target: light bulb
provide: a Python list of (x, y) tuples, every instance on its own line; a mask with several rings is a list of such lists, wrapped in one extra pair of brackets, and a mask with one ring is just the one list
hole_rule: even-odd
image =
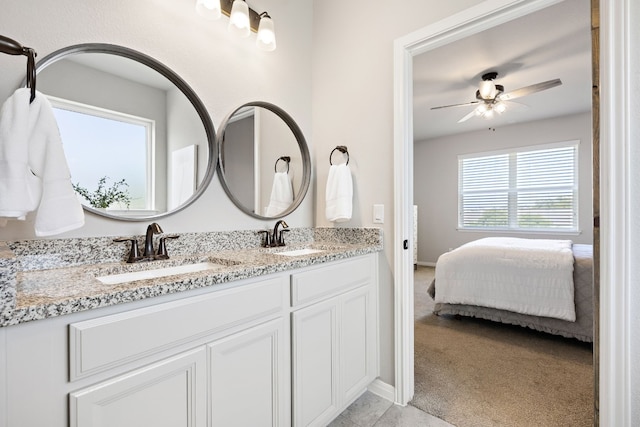
[(221, 9), (220, 0), (197, 0), (196, 5), (196, 12), (201, 16), (208, 20), (215, 20), (221, 18)]
[(495, 104), (493, 109), (498, 113), (501, 114), (505, 112), (507, 108), (507, 107), (503, 102), (499, 102)]
[(483, 103), (476, 108), (475, 112), (477, 116), (480, 116), (484, 114), (488, 110), (487, 105)]
[(485, 111), (483, 115), (483, 116), (485, 119), (489, 119), (493, 118), (494, 114), (494, 110), (490, 108)]
[(489, 80), (485, 80), (480, 83), (480, 87), (479, 90), (480, 94), (483, 99), (494, 99), (497, 93), (497, 90), (493, 81)]
[(272, 51), (276, 49), (276, 40), (273, 20), (272, 20), (268, 14), (264, 13), (261, 17), (257, 34), (256, 44), (258, 48), (267, 51)]
[(240, 37), (248, 37), (250, 34), (250, 26), (249, 9), (247, 3), (242, 0), (234, 0), (230, 15), (230, 19), (228, 28), (230, 32), (235, 34)]

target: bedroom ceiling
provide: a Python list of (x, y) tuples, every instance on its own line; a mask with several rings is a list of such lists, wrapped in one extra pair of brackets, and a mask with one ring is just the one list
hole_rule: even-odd
[[(591, 68), (590, 3), (583, 0), (566, 0), (561, 3), (466, 38), (429, 51), (414, 58), (414, 142), (442, 136), (472, 131), (590, 111), (591, 105)], [(522, 87), (557, 78), (562, 80), (563, 85), (517, 99), (522, 106), (513, 106), (504, 113), (491, 119), (474, 117), (462, 123), (456, 122), (473, 110), (475, 106), (453, 107), (431, 111), (431, 107), (476, 101), (475, 94), (483, 74), (492, 71), (499, 72), (495, 83), (504, 85), (505, 93)]]

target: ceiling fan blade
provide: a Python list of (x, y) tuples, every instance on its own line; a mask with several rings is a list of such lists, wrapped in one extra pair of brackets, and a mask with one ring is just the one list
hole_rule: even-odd
[(509, 100), (510, 101), (504, 101), (508, 106), (513, 107), (520, 107), (529, 108), (529, 105), (521, 103), (522, 102), (517, 102)]
[(457, 123), (461, 123), (466, 121), (472, 117), (474, 117), (476, 114), (476, 108), (469, 113), (460, 119)]
[(432, 107), (431, 110), (447, 108), (453, 107), (470, 106), (478, 104), (481, 101), (471, 101), (471, 102), (456, 104), (440, 106), (436, 107)]
[(511, 100), (514, 99), (552, 88), (561, 85), (562, 83), (560, 79), (555, 79), (520, 88), (510, 92), (499, 95), (498, 98), (503, 101)]

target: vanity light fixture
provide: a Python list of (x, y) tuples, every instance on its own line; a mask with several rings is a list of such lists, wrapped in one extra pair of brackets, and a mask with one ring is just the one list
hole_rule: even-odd
[(276, 49), (276, 39), (274, 25), (273, 21), (267, 12), (258, 13), (247, 5), (246, 0), (196, 0), (196, 11), (199, 15), (208, 20), (214, 20), (219, 18), (223, 14), (229, 17), (229, 31), (241, 37), (245, 37), (249, 36), (251, 32), (257, 33), (256, 44), (261, 50), (272, 51)]
[(196, 5), (196, 11), (199, 15), (208, 20), (218, 20), (221, 16), (221, 5), (220, 0), (197, 0)]
[(251, 30), (250, 25), (249, 8), (245, 0), (234, 0), (229, 18), (228, 28), (230, 32), (240, 37), (249, 37)]
[(256, 42), (257, 47), (263, 50), (268, 51), (272, 51), (276, 49), (276, 44), (274, 24), (273, 21), (266, 11), (259, 15), (260, 19)]

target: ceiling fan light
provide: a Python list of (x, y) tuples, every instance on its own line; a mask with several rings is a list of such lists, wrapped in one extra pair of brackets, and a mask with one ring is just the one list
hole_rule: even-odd
[(483, 116), (485, 119), (489, 119), (493, 118), (494, 114), (494, 110), (492, 109), (486, 109), (488, 110), (484, 112)]
[(485, 80), (480, 83), (479, 91), (482, 98), (485, 99), (494, 99), (497, 94), (497, 90), (495, 84), (490, 80)]
[(500, 102), (496, 104), (495, 105), (493, 108), (497, 113), (501, 114), (505, 112), (507, 108), (506, 104)]
[(475, 111), (476, 111), (476, 115), (483, 115), (486, 111), (487, 113), (488, 108), (486, 104), (482, 104), (478, 106)]

